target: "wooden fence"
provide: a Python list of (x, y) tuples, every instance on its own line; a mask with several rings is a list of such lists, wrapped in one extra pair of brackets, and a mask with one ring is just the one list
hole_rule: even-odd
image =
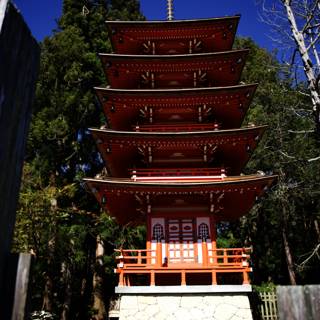
[(320, 285), (308, 285), (304, 286), (277, 286), (275, 290), (260, 292), (256, 292), (259, 297), (259, 304), (253, 303), (253, 309), (259, 309), (259, 314), (256, 318), (260, 320), (320, 320)]
[(271, 290), (273, 291), (260, 292), (258, 293), (260, 300), (261, 304), (259, 306), (261, 319), (266, 320), (277, 320), (278, 318), (277, 305), (277, 299), (276, 290)]
[(277, 289), (278, 306), (279, 316), (279, 320), (320, 320), (320, 285), (307, 285), (305, 286), (278, 286)]

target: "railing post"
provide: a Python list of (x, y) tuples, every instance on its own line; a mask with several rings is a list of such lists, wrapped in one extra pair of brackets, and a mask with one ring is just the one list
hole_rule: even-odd
[(155, 286), (155, 274), (154, 270), (152, 270), (150, 276), (150, 286)]
[(248, 271), (243, 271), (243, 284), (249, 284), (249, 278), (247, 272)]
[(217, 285), (217, 278), (216, 271), (212, 271), (212, 285)]
[(142, 264), (142, 261), (141, 250), (138, 250), (137, 264), (140, 265)]
[(227, 251), (225, 248), (223, 251), (223, 258), (224, 264), (227, 264), (228, 262)]
[(121, 270), (119, 276), (119, 282), (118, 286), (121, 287), (125, 286), (124, 285), (124, 274), (123, 270)]
[(186, 275), (185, 270), (182, 270), (181, 273), (181, 284), (182, 286), (186, 285)]
[(202, 250), (203, 262), (203, 266), (208, 266), (208, 252), (207, 245), (206, 241), (202, 241)]
[(218, 263), (217, 256), (217, 250), (215, 246), (213, 246), (212, 253), (212, 264), (215, 265)]
[(157, 242), (157, 250), (156, 254), (157, 260), (157, 265), (160, 267), (162, 267), (162, 244), (161, 242)]

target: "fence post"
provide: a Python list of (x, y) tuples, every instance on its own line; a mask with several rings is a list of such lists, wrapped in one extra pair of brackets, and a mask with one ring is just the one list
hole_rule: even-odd
[(257, 293), (260, 298), (261, 303), (259, 303), (260, 315), (262, 320), (276, 320), (278, 319), (277, 298), (275, 288), (274, 290), (268, 291), (257, 292)]

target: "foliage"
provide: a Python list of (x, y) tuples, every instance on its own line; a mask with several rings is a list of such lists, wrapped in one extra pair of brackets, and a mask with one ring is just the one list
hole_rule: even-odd
[(54, 315), (50, 313), (43, 311), (36, 311), (31, 314), (31, 320), (54, 320)]
[[(63, 12), (53, 35), (41, 43), (42, 50), (40, 72), (36, 93), (36, 98), (28, 141), (27, 152), (13, 247), (13, 251), (30, 251), (36, 256), (33, 301), (33, 309), (38, 310), (42, 308), (58, 315), (63, 319), (87, 319), (96, 312), (91, 309), (93, 297), (93, 273), (108, 273), (111, 282), (114, 276), (112, 272), (112, 265), (108, 259), (102, 268), (96, 264), (95, 249), (97, 236), (100, 232), (106, 243), (106, 256), (112, 256), (115, 245), (133, 237), (140, 232), (133, 229), (131, 237), (129, 230), (125, 231), (119, 230), (112, 219), (100, 214), (100, 209), (91, 195), (87, 193), (82, 182), (83, 176), (93, 176), (102, 169), (101, 159), (89, 134), (88, 127), (98, 127), (105, 121), (102, 116), (101, 109), (93, 90), (94, 86), (106, 84), (97, 52), (111, 52), (111, 47), (104, 21), (108, 19), (113, 20), (144, 19), (139, 10), (139, 3), (135, 0), (63, 0)], [(109, 295), (108, 291), (103, 287), (103, 294)]]
[(319, 231), (316, 226), (319, 219), (319, 202), (317, 196), (319, 192), (319, 178), (318, 174), (320, 167), (319, 161), (314, 159), (314, 155), (318, 153), (319, 147), (317, 139), (313, 132), (313, 119), (310, 110), (308, 97), (300, 92), (306, 91), (303, 86), (294, 87), (292, 81), (288, 76), (287, 68), (279, 64), (273, 56), (257, 46), (250, 39), (241, 39), (237, 45), (251, 48), (251, 54), (243, 74), (243, 81), (260, 83), (253, 102), (246, 118), (246, 123), (265, 124), (269, 126), (267, 131), (257, 150), (253, 154), (250, 162), (247, 167), (247, 173), (258, 169), (270, 174), (279, 174), (278, 181), (266, 198), (254, 207), (250, 215), (242, 219), (241, 223), (237, 226), (239, 234), (245, 243), (252, 243), (254, 247), (253, 261), (255, 270), (254, 277), (256, 282), (272, 280), (276, 283), (288, 283), (287, 262), (284, 250), (283, 231), (287, 234), (293, 258), (294, 268), (298, 283), (310, 283), (315, 282), (317, 263), (315, 257), (309, 265), (301, 268), (303, 257), (309, 253), (319, 242)]
[(275, 284), (270, 282), (266, 283), (263, 282), (260, 286), (255, 285), (253, 286), (253, 290), (257, 292), (263, 292), (261, 293), (268, 292), (275, 292), (276, 288), (276, 285)]

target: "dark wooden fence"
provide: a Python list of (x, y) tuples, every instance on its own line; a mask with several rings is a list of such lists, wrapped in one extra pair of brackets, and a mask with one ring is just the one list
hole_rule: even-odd
[(31, 109), (38, 70), (40, 49), (21, 16), (14, 6), (7, 0), (0, 0), (0, 319), (6, 320), (15, 319), (22, 319), (21, 316), (16, 315), (11, 319), (12, 305), (17, 296), (12, 291), (12, 286), (16, 287), (16, 280), (20, 276), (14, 276), (14, 284), (8, 285), (10, 280), (8, 275), (12, 273), (12, 268), (17, 268), (24, 257), (16, 259), (16, 265), (10, 264), (10, 249), (15, 219), (15, 215), (22, 171), (27, 133), (31, 115)]
[(308, 285), (306, 286), (278, 286), (277, 290), (278, 308), (279, 320), (320, 320), (320, 285)]
[(252, 300), (252, 306), (254, 313), (254, 319), (261, 320), (320, 320), (320, 285), (307, 285), (305, 286), (277, 286), (274, 290), (258, 291), (254, 291), (258, 298)]

